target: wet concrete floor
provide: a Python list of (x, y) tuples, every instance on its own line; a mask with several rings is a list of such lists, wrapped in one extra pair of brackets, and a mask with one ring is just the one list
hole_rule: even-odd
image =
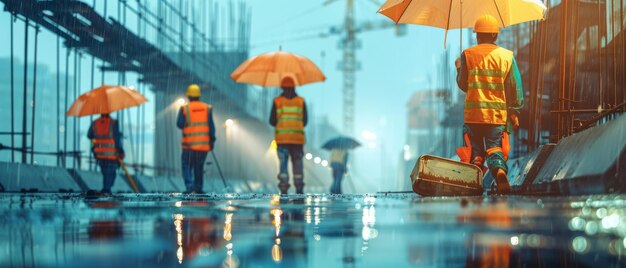
[(192, 196), (176, 194), (117, 195), (109, 198), (86, 199), (77, 194), (0, 194), (0, 267), (279, 267), (509, 267), (624, 267), (626, 250), (626, 195), (617, 195), (574, 197), (421, 198), (413, 194), (335, 195), (292, 195), (285, 197), (270, 195), (200, 195)]

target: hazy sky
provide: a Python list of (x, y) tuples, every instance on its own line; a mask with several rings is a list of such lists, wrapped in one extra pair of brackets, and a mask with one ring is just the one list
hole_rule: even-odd
[[(437, 68), (439, 59), (444, 50), (444, 30), (416, 25), (407, 25), (407, 35), (399, 37), (395, 35), (393, 28), (363, 33), (357, 36), (361, 43), (361, 48), (356, 53), (362, 69), (356, 73), (356, 123), (355, 130), (357, 135), (364, 130), (373, 131), (384, 140), (387, 158), (391, 164), (395, 164), (405, 143), (406, 115), (406, 102), (414, 91), (437, 86)], [(308, 57), (321, 67), (327, 78), (327, 82), (304, 86), (299, 89), (299, 93), (312, 105), (317, 115), (328, 115), (332, 123), (341, 129), (342, 125), (342, 73), (337, 67), (342, 58), (342, 51), (337, 47), (341, 36), (336, 35), (326, 38), (298, 38), (328, 31), (330, 27), (343, 25), (347, 1), (341, 0), (327, 6), (322, 5), (324, 1), (320, 0), (295, 1), (289, 0), (278, 0), (264, 1), (247, 1), (252, 11), (252, 55), (279, 49), (281, 45), (283, 50), (300, 54)], [(376, 12), (378, 7), (368, 0), (356, 0), (356, 24), (389, 20)], [(459, 31), (449, 31), (448, 44), (453, 60), (459, 53)], [(369, 155), (376, 152), (363, 148), (356, 151), (363, 156), (360, 162), (369, 162), (380, 158)]]

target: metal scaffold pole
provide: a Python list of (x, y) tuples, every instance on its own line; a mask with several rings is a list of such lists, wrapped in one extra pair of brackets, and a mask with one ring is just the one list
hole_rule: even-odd
[[(95, 58), (96, 57), (92, 56), (91, 64), (90, 77), (90, 89), (94, 89), (95, 85)], [(88, 152), (88, 168), (90, 171), (93, 170), (93, 156), (92, 154)], [(93, 122), (93, 115), (90, 115), (89, 120), (90, 123)], [(95, 0), (94, 1), (94, 7), (95, 5)]]
[(29, 26), (29, 19), (30, 18), (26, 17), (25, 22), (25, 35), (24, 54), (24, 58), (23, 91), (23, 99), (22, 122), (22, 139), (21, 158), (21, 162), (26, 164), (27, 160), (27, 109), (27, 88), (28, 84), (27, 81), (28, 71), (27, 67), (28, 59), (28, 48)]
[[(14, 74), (14, 16), (15, 15), (11, 14), (10, 19), (10, 77), (11, 75), (10, 81), (11, 85), (10, 94), (11, 102), (10, 100), (11, 106), (11, 147), (15, 147), (15, 104), (14, 106), (15, 99), (14, 95), (15, 91)], [(11, 149), (11, 161), (15, 163), (15, 151)]]
[[(60, 81), (60, 37), (61, 36), (57, 35), (56, 46), (56, 103), (57, 107), (56, 116), (56, 152), (58, 153), (62, 150), (60, 145), (61, 143), (60, 135), (61, 123), (61, 103), (60, 94), (61, 90)], [(58, 154), (57, 157), (57, 166), (61, 165), (60, 155)]]
[(36, 102), (37, 82), (37, 75), (38, 53), (38, 46), (39, 26), (35, 26), (34, 47), (34, 53), (33, 76), (33, 92), (32, 105), (31, 136), (31, 140), (30, 163), (34, 164), (35, 137), (36, 110), (37, 100)]
[[(65, 85), (64, 102), (65, 110), (67, 111), (69, 107), (68, 108), (69, 88), (69, 63), (70, 53), (71, 53), (70, 49), (66, 47), (66, 51), (65, 72)], [(65, 154), (67, 151), (68, 125), (68, 123), (67, 116), (63, 115), (64, 126), (63, 129), (63, 144), (62, 163), (63, 167), (66, 167), (66, 156)]]
[[(78, 86), (77, 88), (78, 70), (78, 61), (79, 53), (77, 49), (75, 49), (74, 52), (74, 58), (73, 73), (74, 77), (73, 82), (73, 98), (71, 99), (75, 99), (77, 98), (77, 94)], [(77, 117), (73, 117), (73, 121), (72, 142), (72, 149), (75, 153), (77, 150), (77, 121), (78, 121)], [(73, 156), (72, 163), (72, 167), (76, 169), (77, 163), (76, 158), (74, 157)]]

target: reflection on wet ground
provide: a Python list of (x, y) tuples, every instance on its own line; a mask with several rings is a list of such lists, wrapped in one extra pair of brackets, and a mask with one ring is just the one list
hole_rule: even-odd
[(272, 195), (206, 195), (193, 197), (173, 194), (123, 195), (95, 200), (87, 200), (76, 194), (0, 194), (0, 267), (30, 266), (49, 267), (143, 267), (152, 266), (175, 267), (262, 267), (269, 266), (302, 267), (410, 267), (417, 266), (440, 267), (446, 266), (496, 267), (511, 266), (542, 267), (567, 266), (624, 267), (626, 250), (626, 196), (558, 197), (456, 198), (421, 198), (411, 194), (348, 195), (344, 196), (317, 195), (280, 197)]

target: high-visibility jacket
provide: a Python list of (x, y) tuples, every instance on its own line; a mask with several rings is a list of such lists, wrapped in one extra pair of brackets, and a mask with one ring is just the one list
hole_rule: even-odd
[(480, 44), (464, 51), (465, 60), (468, 72), (468, 85), (465, 102), (464, 119), (465, 123), (493, 124), (500, 125), (505, 125), (507, 121), (507, 104), (505, 90), (505, 81), (513, 63), (513, 52), (500, 47), (494, 44)]
[(338, 149), (333, 149), (332, 151), (331, 149), (330, 162), (332, 164), (336, 164), (345, 165), (346, 163), (346, 156), (347, 152), (346, 150)]
[(274, 104), (276, 108), (276, 119), (277, 121), (275, 131), (275, 139), (277, 144), (305, 144), (304, 121), (303, 123), (304, 115), (304, 99), (300, 97), (295, 97), (290, 99), (283, 96), (280, 96), (274, 99)]
[(117, 148), (114, 135), (114, 131), (113, 127), (115, 123), (115, 120), (108, 117), (100, 117), (93, 123), (92, 127), (94, 132), (94, 136), (92, 140), (93, 152), (96, 159), (101, 160), (117, 160), (118, 156)]
[(192, 101), (182, 107), (182, 112), (185, 117), (185, 122), (183, 130), (182, 145), (183, 149), (198, 151), (205, 151), (207, 152), (211, 150), (211, 144), (209, 120), (208, 116), (209, 112), (212, 108), (211, 106), (203, 102), (197, 101)]

